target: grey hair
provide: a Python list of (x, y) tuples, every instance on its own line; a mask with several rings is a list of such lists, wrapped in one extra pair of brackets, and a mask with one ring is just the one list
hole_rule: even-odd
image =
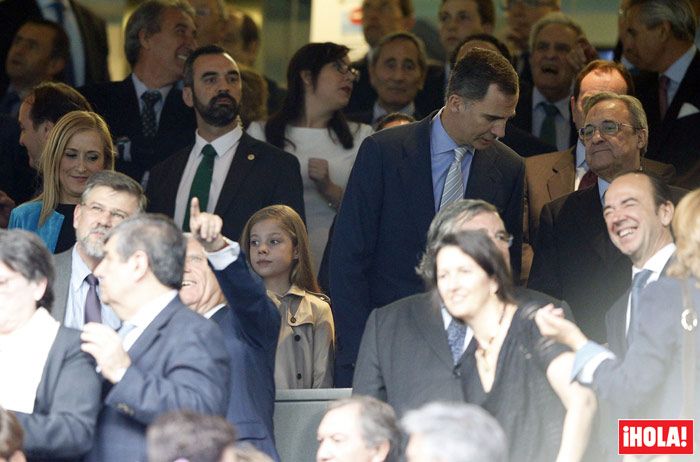
[(328, 407), (324, 416), (333, 410), (348, 406), (358, 406), (359, 425), (362, 433), (362, 438), (367, 448), (374, 448), (385, 442), (389, 443), (390, 449), (385, 462), (399, 461), (398, 457), (401, 440), (401, 434), (395, 413), (392, 407), (386, 403), (370, 396), (357, 395), (349, 398), (333, 401)]
[(137, 214), (121, 222), (108, 233), (105, 242), (113, 238), (117, 238), (116, 249), (121, 261), (125, 261), (137, 251), (143, 251), (147, 256), (150, 270), (162, 285), (178, 290), (181, 286), (183, 276), (186, 251), (186, 241), (181, 232), (172, 220), (164, 215), (156, 214)]
[(555, 11), (547, 14), (534, 24), (531, 30), (529, 40), (529, 45), (530, 51), (534, 51), (535, 42), (539, 33), (547, 26), (554, 24), (560, 25), (569, 28), (575, 32), (577, 38), (586, 36), (581, 26), (569, 16), (559, 11)]
[(584, 117), (587, 117), (588, 113), (593, 106), (603, 101), (614, 100), (623, 102), (626, 106), (631, 116), (631, 121), (634, 128), (648, 130), (648, 125), (647, 118), (641, 102), (636, 97), (629, 95), (622, 95), (610, 92), (601, 92), (590, 97), (584, 104)]
[(401, 421), (402, 426), (409, 435), (420, 434), (423, 453), (436, 460), (448, 460), (452, 462), (506, 462), (508, 454), (506, 435), (496, 419), (479, 407), (471, 404), (452, 402), (433, 402), (418, 409), (407, 412)]
[(435, 247), (442, 239), (445, 235), (459, 231), (462, 225), (477, 216), (483, 213), (494, 213), (498, 215), (498, 209), (493, 205), (483, 200), (477, 199), (462, 199), (454, 202), (443, 208), (436, 214), (431, 223), (427, 233), (427, 240), (426, 249), (416, 269), (417, 273), (426, 280), (434, 280), (434, 262), (429, 255), (433, 253)]
[(147, 198), (140, 184), (128, 176), (116, 171), (102, 170), (91, 175), (88, 180), (84, 191), (81, 196), (81, 203), (85, 204), (88, 196), (93, 189), (97, 187), (106, 187), (118, 192), (124, 192), (136, 198), (138, 203), (138, 209), (137, 213), (141, 213), (145, 212), (147, 204)]
[(646, 27), (651, 28), (655, 27), (667, 20), (670, 24), (672, 33), (676, 39), (684, 41), (693, 42), (695, 37), (697, 26), (697, 20), (691, 3), (687, 0), (632, 0), (626, 10), (626, 16), (632, 7), (639, 7), (639, 15), (641, 21)]
[(370, 66), (374, 66), (377, 62), (382, 49), (386, 44), (400, 40), (406, 40), (412, 42), (418, 50), (418, 64), (423, 72), (425, 72), (427, 68), (427, 54), (425, 45), (423, 41), (413, 33), (404, 31), (400, 31), (384, 35), (379, 41), (370, 51), (368, 57)]
[(147, 36), (150, 36), (161, 31), (161, 25), (163, 12), (169, 8), (175, 8), (190, 16), (194, 21), (195, 15), (195, 11), (187, 0), (148, 0), (138, 6), (128, 19), (124, 34), (124, 48), (127, 61), (133, 67), (138, 60), (141, 47), (139, 36), (140, 30), (145, 30)]

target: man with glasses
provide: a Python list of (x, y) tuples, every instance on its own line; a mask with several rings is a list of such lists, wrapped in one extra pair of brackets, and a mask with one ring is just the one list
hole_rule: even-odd
[(605, 341), (605, 312), (630, 286), (630, 260), (610, 241), (603, 216), (603, 198), (610, 182), (623, 172), (641, 170), (641, 157), (648, 143), (648, 126), (646, 116), (639, 100), (630, 96), (603, 92), (590, 97), (584, 106), (585, 122), (579, 133), (586, 150), (586, 161), (590, 169), (599, 177), (595, 186), (575, 191), (544, 206), (541, 215), (539, 229), (534, 247), (534, 258), (528, 286), (567, 301), (571, 306), (576, 321), (588, 337), (600, 342)]

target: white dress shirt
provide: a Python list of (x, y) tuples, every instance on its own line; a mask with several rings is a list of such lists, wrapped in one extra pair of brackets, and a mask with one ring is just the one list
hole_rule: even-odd
[(124, 321), (125, 325), (129, 325), (133, 327), (124, 338), (122, 344), (125, 351), (129, 351), (141, 335), (150, 324), (177, 295), (177, 291), (173, 289), (157, 297), (146, 304), (132, 317)]

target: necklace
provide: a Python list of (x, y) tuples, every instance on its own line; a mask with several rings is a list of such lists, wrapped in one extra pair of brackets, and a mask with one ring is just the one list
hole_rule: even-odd
[[(495, 333), (483, 344), (477, 340), (477, 344), (478, 344), (476, 352), (477, 358), (480, 358), (485, 372), (490, 373), (493, 369), (489, 363), (488, 358), (490, 351), (497, 336), (501, 333), (501, 329), (503, 321), (505, 317), (506, 309), (506, 305), (505, 302), (502, 306), (502, 310), (500, 315)], [(494, 367), (496, 362), (494, 361)]]

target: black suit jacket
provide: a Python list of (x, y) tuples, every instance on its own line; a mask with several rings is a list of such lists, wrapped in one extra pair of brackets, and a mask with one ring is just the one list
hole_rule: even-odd
[(646, 157), (663, 162), (673, 164), (677, 172), (676, 185), (690, 189), (700, 187), (700, 139), (697, 135), (697, 130), (700, 125), (700, 112), (695, 112), (689, 115), (680, 116), (681, 108), (685, 113), (693, 107), (700, 111), (700, 52), (696, 53), (662, 121), (660, 115), (658, 97), (658, 74), (642, 73), (636, 78), (635, 83), (638, 97), (642, 103), (647, 115), (650, 131)]
[[(109, 81), (109, 76), (107, 63), (108, 49), (105, 21), (74, 0), (68, 0), (75, 15), (83, 41), (85, 60), (85, 80), (87, 84), (98, 82)], [(35, 0), (5, 0), (0, 2), (0, 64), (0, 94), (3, 94), (8, 83), (4, 65), (11, 44), (16, 32), (25, 21), (31, 18), (42, 18), (41, 10)]]
[(541, 291), (569, 303), (576, 321), (587, 336), (601, 342), (605, 340), (605, 327), (604, 320), (606, 311), (630, 286), (631, 262), (610, 241), (602, 213), (602, 207), (597, 186), (570, 193), (545, 205), (541, 212), (540, 223), (534, 248), (534, 258), (529, 278), (528, 287)]
[(0, 189), (9, 195), (18, 205), (29, 200), (35, 196), (38, 186), (38, 179), (37, 172), (29, 166), (27, 153), (25, 148), (19, 144), (19, 125), (16, 119), (0, 113)]
[[(255, 139), (244, 132), (237, 148), (216, 206), (215, 213), (223, 218), (222, 234), (238, 239), (245, 224), (252, 214), (264, 207), (276, 204), (284, 204), (294, 208), (304, 220), (303, 188), (298, 158), (267, 143)], [(162, 213), (173, 218), (178, 187), (191, 150), (191, 146), (180, 151), (154, 167), (151, 172), (146, 191), (149, 202), (148, 212)]]
[(131, 74), (121, 81), (104, 83), (84, 87), (80, 90), (93, 106), (94, 110), (105, 118), (115, 142), (115, 147), (118, 151), (116, 169), (141, 182), (145, 172), (149, 171), (154, 165), (183, 148), (194, 143), (194, 135), (196, 127), (196, 121), (193, 109), (186, 106), (182, 99), (182, 92), (174, 86), (167, 95), (161, 114), (155, 138), (151, 142), (143, 137), (139, 103)]
[[(414, 270), (425, 248), (426, 233), (435, 213), (430, 153), (430, 139), (431, 115), (418, 122), (378, 132), (365, 139), (360, 147), (335, 224), (330, 260), (330, 280), (334, 319), (337, 333), (336, 385), (349, 385), (353, 366), (366, 320), (373, 309), (424, 290), (423, 284)], [(476, 151), (472, 162), (465, 197), (483, 199), (498, 207), (508, 231), (516, 237), (510, 251), (515, 274), (519, 274), (521, 253), (524, 161), (498, 141), (487, 149)]]

